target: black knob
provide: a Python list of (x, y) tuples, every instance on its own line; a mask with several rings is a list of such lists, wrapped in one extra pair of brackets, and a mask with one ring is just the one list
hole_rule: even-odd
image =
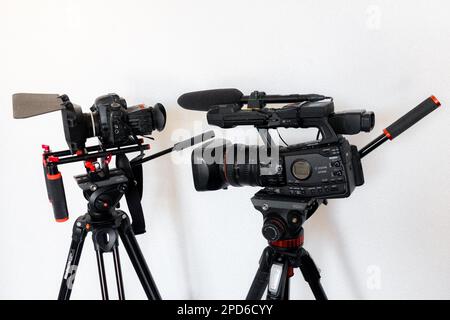
[(277, 219), (272, 218), (268, 218), (265, 222), (262, 229), (262, 233), (265, 238), (269, 241), (276, 241), (281, 239), (285, 233), (285, 227), (283, 223)]

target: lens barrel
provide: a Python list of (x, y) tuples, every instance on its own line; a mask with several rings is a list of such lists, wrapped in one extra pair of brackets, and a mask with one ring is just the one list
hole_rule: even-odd
[(206, 143), (194, 150), (191, 157), (194, 184), (197, 191), (207, 191), (223, 189), (229, 186), (261, 186), (259, 165), (258, 146), (249, 146), (241, 144), (232, 144), (226, 140), (217, 139)]

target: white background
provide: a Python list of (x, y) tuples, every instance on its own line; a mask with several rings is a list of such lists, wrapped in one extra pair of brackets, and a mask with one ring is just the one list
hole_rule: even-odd
[[(45, 143), (58, 150), (66, 147), (59, 113), (23, 120), (12, 120), (11, 95), (16, 92), (66, 93), (86, 110), (97, 96), (115, 91), (128, 100), (129, 104), (162, 102), (168, 110), (168, 127), (155, 135), (154, 152), (167, 147), (187, 133), (193, 134), (208, 128), (204, 113), (183, 110), (176, 105), (176, 98), (184, 92), (209, 88), (236, 87), (246, 93), (257, 89), (272, 93), (320, 93), (333, 96), (337, 110), (365, 108), (375, 111), (378, 120), (372, 133), (349, 137), (350, 141), (360, 147), (379, 134), (381, 130), (431, 94), (435, 94), (444, 106), (392, 142), (388, 142), (364, 160), (366, 184), (356, 190), (349, 199), (333, 200), (305, 224), (306, 247), (322, 270), (323, 284), (330, 298), (347, 299), (450, 298), (450, 168), (449, 128), (450, 74), (450, 5), (448, 1), (136, 1), (19, 1), (0, 0), (0, 139), (1, 143), (0, 216), (0, 299), (56, 299), (70, 239), (73, 220), (85, 211), (85, 200), (71, 177), (84, 171), (79, 163), (63, 167), (68, 204), (72, 219), (66, 224), (54, 224), (44, 185), (40, 157), (40, 144)], [(143, 204), (149, 231), (138, 238), (163, 297), (170, 299), (237, 299), (245, 297), (265, 242), (260, 233), (262, 219), (249, 200), (258, 189), (248, 187), (196, 194), (192, 182), (189, 150), (174, 157), (167, 156), (145, 166), (145, 187)], [(94, 251), (88, 238), (78, 272), (73, 298), (95, 299), (100, 297)], [(127, 298), (145, 298), (130, 264), (123, 256)], [(292, 284), (292, 298), (311, 299), (311, 295), (299, 273)], [(299, 142), (306, 138), (304, 130), (280, 130), (289, 142)], [(235, 141), (250, 142), (247, 138), (256, 136), (253, 130), (230, 131), (241, 134)]]

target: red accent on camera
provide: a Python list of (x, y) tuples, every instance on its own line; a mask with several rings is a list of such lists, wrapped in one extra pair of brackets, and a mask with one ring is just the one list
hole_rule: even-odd
[(439, 107), (441, 104), (439, 100), (433, 95), (430, 97), (436, 105), (437, 106)]
[(386, 137), (391, 140), (393, 139), (391, 135), (387, 130), (388, 129), (383, 129), (383, 132)]
[(47, 159), (47, 161), (51, 163), (55, 163), (59, 162), (59, 158), (55, 156), (49, 156)]
[(59, 173), (53, 174), (47, 174), (47, 179), (52, 180), (52, 181), (61, 179), (62, 177), (61, 173), (57, 172)]
[(96, 170), (96, 168), (94, 164), (90, 161), (85, 161), (85, 168), (86, 168), (92, 172), (95, 172)]

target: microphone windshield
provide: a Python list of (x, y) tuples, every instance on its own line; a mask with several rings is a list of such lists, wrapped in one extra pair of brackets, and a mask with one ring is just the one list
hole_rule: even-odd
[(12, 99), (13, 101), (13, 116), (15, 119), (19, 119), (31, 117), (55, 111), (62, 110), (62, 100), (60, 99), (58, 94), (36, 94), (22, 93), (18, 93), (13, 95)]
[(178, 104), (182, 107), (186, 109), (200, 111), (209, 111), (213, 107), (219, 105), (241, 103), (241, 98), (243, 97), (243, 93), (237, 89), (216, 89), (214, 90), (208, 90), (192, 92), (184, 94), (178, 98)]

